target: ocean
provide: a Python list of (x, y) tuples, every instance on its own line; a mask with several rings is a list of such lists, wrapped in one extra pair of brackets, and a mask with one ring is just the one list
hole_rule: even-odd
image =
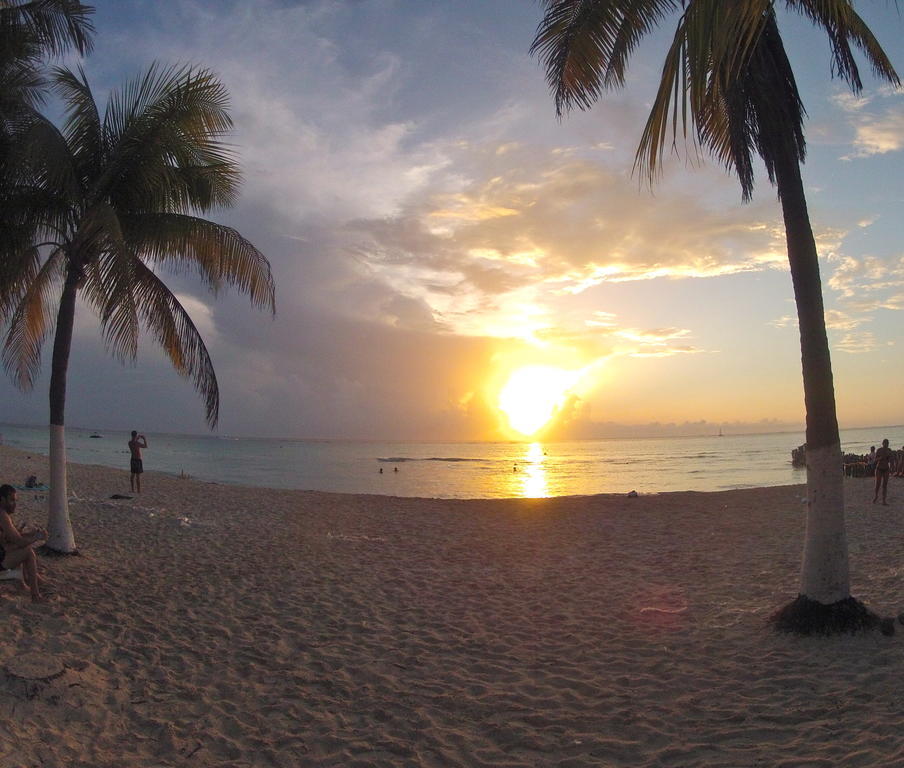
[[(803, 433), (788, 432), (771, 434), (593, 440), (543, 443), (422, 443), (272, 439), (147, 433), (149, 448), (144, 452), (145, 468), (177, 475), (183, 473), (201, 481), (268, 487), (413, 497), (458, 498), (539, 497), (637, 492), (706, 491), (805, 483), (805, 471), (791, 467), (791, 450), (805, 441)], [(72, 462), (128, 468), (128, 432), (67, 428), (67, 453)], [(904, 426), (841, 430), (843, 451), (862, 454), (888, 437), (893, 448), (904, 446)], [(49, 451), (47, 427), (0, 425), (3, 444), (44, 455)], [(3, 478), (0, 465), (0, 482), (21, 482), (25, 478)]]

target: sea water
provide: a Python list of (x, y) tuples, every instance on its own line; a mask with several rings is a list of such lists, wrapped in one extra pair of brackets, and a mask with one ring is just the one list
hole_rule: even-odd
[[(542, 443), (495, 442), (431, 443), (320, 441), (147, 433), (149, 447), (144, 453), (145, 470), (188, 475), (202, 481), (269, 487), (402, 496), (453, 498), (539, 497), (631, 492), (705, 491), (805, 483), (805, 471), (791, 467), (791, 449), (805, 442), (803, 433), (786, 432), (773, 434), (592, 440)], [(129, 469), (128, 432), (67, 428), (67, 456), (73, 462)], [(862, 454), (888, 437), (893, 448), (904, 446), (904, 426), (841, 430), (843, 451)], [(49, 452), (47, 427), (0, 425), (4, 444), (41, 455)], [(22, 482), (24, 478), (5, 478), (0, 464), (0, 482)]]

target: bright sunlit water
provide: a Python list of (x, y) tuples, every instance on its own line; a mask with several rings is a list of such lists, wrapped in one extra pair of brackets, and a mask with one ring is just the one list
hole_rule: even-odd
[[(146, 470), (188, 474), (199, 480), (269, 487), (406, 496), (460, 498), (538, 497), (606, 493), (646, 493), (688, 490), (704, 491), (804, 483), (805, 471), (791, 467), (790, 450), (805, 441), (802, 432), (718, 437), (613, 439), (554, 443), (429, 443), (313, 441), (175, 435), (147, 433), (149, 448), (144, 452)], [(128, 469), (128, 432), (103, 431), (101, 438), (91, 438), (88, 430), (69, 428), (67, 434), (68, 457), (73, 462), (106, 465)], [(843, 451), (861, 454), (888, 437), (893, 448), (904, 446), (904, 426), (841, 431)], [(0, 425), (4, 444), (28, 451), (47, 454), (47, 428)], [(5, 478), (0, 464), (0, 482), (21, 482), (24, 478)]]

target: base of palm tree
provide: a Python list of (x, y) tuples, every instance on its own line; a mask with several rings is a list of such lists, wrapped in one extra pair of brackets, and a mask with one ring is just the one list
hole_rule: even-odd
[[(776, 611), (769, 620), (776, 630), (801, 635), (819, 635), (851, 634), (879, 629), (886, 635), (889, 623), (867, 608), (864, 604), (852, 597), (830, 604), (824, 604), (800, 594), (794, 601)], [(894, 634), (894, 625), (891, 621), (891, 634)]]
[(68, 551), (58, 550), (50, 547), (45, 544), (35, 549), (37, 553), (43, 556), (54, 557), (82, 556), (78, 549)]

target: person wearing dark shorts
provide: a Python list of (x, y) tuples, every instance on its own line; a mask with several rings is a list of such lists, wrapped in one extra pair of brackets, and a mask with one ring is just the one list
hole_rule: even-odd
[(127, 443), (131, 453), (130, 468), (130, 485), (132, 492), (141, 493), (141, 475), (143, 472), (143, 465), (141, 453), (141, 449), (149, 447), (145, 435), (139, 435), (134, 429), (131, 433), (131, 440)]
[(875, 483), (875, 490), (873, 503), (877, 502), (881, 486), (882, 500), (882, 504), (887, 506), (887, 488), (890, 471), (890, 466), (893, 453), (889, 447), (889, 439), (884, 439), (882, 445), (876, 452)]

